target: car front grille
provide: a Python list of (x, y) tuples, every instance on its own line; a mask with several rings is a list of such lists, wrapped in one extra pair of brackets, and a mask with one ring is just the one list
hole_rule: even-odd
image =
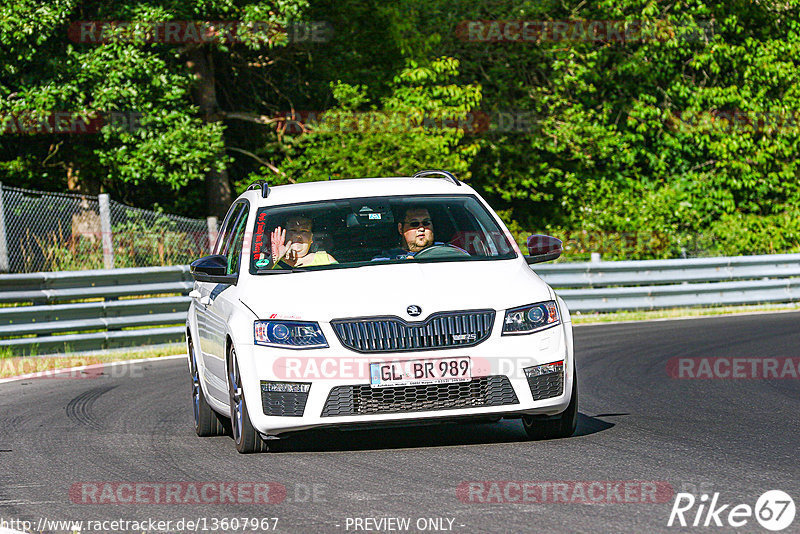
[(534, 401), (560, 396), (563, 392), (564, 382), (564, 376), (563, 369), (555, 372), (527, 378), (528, 384), (531, 390)]
[(490, 336), (495, 316), (494, 310), (474, 310), (458, 312), (443, 312), (432, 315), (423, 322), (415, 323), (407, 322), (397, 317), (373, 317), (333, 320), (331, 324), (340, 342), (349, 349), (359, 352), (396, 352), (429, 350), (443, 348), (476, 346)]
[(322, 412), (321, 417), (401, 413), (479, 407), (499, 406), (518, 404), (518, 399), (507, 376), (490, 376), (475, 378), (468, 382), (377, 388), (366, 385), (338, 386), (331, 390)]

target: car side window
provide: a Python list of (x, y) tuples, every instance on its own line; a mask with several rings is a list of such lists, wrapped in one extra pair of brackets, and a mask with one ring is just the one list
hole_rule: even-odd
[(227, 262), (227, 274), (234, 274), (238, 273), (241, 260), (241, 255), (247, 219), (248, 219), (248, 209), (246, 205), (242, 204), (243, 208), (240, 212), (237, 219), (232, 236), (231, 243), (226, 252)]
[(227, 215), (218, 236), (214, 251), (215, 254), (221, 254), (225, 255), (229, 246), (234, 227), (242, 210), (246, 208), (243, 203), (237, 203), (232, 206)]

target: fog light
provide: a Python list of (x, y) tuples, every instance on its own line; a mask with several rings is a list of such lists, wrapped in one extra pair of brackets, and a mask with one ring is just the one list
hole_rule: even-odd
[(524, 369), (525, 375), (529, 378), (549, 374), (563, 372), (563, 360), (559, 361), (541, 365), (530, 367)]

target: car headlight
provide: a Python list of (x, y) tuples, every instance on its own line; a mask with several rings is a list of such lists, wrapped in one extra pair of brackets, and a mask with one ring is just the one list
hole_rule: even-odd
[(527, 334), (543, 330), (557, 325), (561, 323), (557, 305), (555, 301), (547, 301), (535, 304), (507, 310), (505, 316), (502, 333), (504, 334)]
[(311, 322), (276, 320), (254, 322), (254, 343), (259, 345), (295, 349), (324, 348), (328, 347), (326, 339), (317, 322)]

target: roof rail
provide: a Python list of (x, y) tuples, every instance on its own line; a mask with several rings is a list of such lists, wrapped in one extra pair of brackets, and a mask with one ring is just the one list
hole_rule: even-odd
[(413, 178), (432, 177), (436, 178), (449, 180), (457, 186), (461, 186), (461, 182), (451, 173), (447, 171), (435, 169), (430, 169), (424, 170), (418, 172), (413, 175)]
[(266, 180), (260, 179), (255, 181), (249, 186), (248, 186), (247, 190), (252, 190), (261, 189), (262, 193), (262, 198), (267, 198), (269, 194), (270, 189), (268, 184)]

